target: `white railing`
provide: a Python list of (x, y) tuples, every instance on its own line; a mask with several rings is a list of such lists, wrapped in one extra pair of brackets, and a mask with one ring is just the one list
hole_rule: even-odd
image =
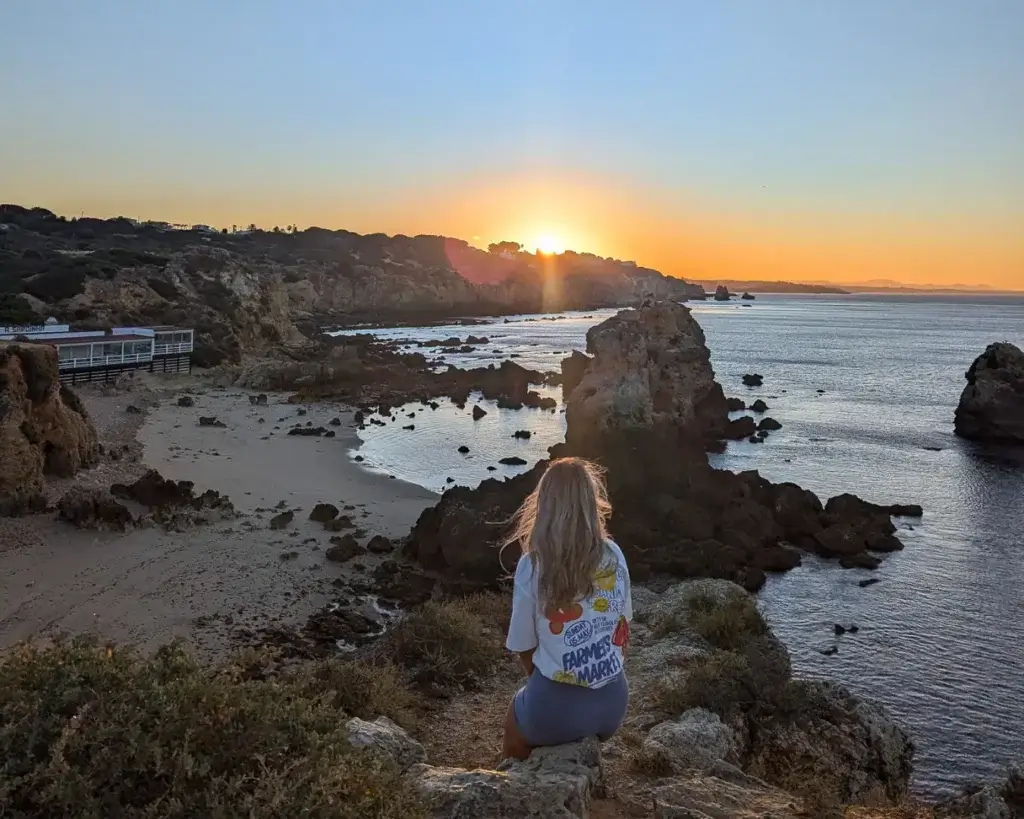
[(185, 342), (173, 344), (154, 344), (154, 356), (166, 355), (180, 353), (189, 353), (193, 351), (193, 346), (192, 342)]
[(58, 364), (59, 370), (71, 370), (132, 363), (146, 363), (152, 361), (153, 355), (147, 352), (145, 353), (103, 356), (92, 356), (60, 359)]

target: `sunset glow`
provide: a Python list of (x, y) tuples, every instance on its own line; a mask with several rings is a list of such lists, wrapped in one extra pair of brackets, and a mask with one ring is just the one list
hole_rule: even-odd
[[(194, 0), (146, 7), (136, 15), (120, 15), (113, 0), (98, 0), (99, 5), (66, 3), (55, 18), (44, 4), (22, 4), (0, 30), (0, 69), (26, 80), (5, 103), (4, 115), (20, 127), (0, 129), (0, 155), (19, 158), (0, 169), (3, 201), (46, 207), (64, 215), (123, 216), (188, 224), (320, 227), (366, 233), (445, 235), (483, 246), (507, 240), (547, 255), (573, 250), (626, 260), (683, 278), (852, 282), (891, 280), (917, 285), (965, 285), (1024, 290), (1024, 153), (1021, 149), (1024, 5), (1005, 0), (999, 15), (969, 3), (945, 2), (925, 13), (918, 4), (877, 4), (884, 24), (855, 4), (746, 4), (739, 18), (718, 4), (619, 4), (614, 14), (578, 15), (573, 4), (517, 3), (512, 26), (501, 4), (467, 4), (459, 15), (437, 15), (431, 6), (408, 3), (398, 31), (391, 16), (371, 4), (353, 22), (341, 5), (322, 4), (315, 28), (262, 2), (244, 16)], [(543, 47), (521, 33), (536, 30), (565, 32), (558, 48)], [(367, 71), (382, 40), (398, 58), (386, 70)], [(89, 65), (88, 93), (67, 81)], [(290, 70), (278, 71), (260, 55), (277, 53)], [(199, 58), (172, 59), (183, 41)], [(216, 89), (232, 88), (229, 105)]]
[(546, 233), (537, 236), (532, 242), (528, 243), (527, 250), (531, 247), (541, 254), (548, 255), (553, 255), (563, 253), (567, 248), (565, 242), (554, 234)]

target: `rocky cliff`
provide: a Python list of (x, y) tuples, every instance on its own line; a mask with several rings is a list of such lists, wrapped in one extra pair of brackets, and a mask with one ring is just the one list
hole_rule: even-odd
[[(881, 507), (844, 494), (823, 504), (814, 494), (793, 484), (772, 484), (754, 471), (739, 474), (711, 468), (705, 451), (708, 438), (727, 433), (732, 425), (699, 327), (685, 306), (650, 304), (633, 311), (624, 311), (590, 330), (587, 342), (595, 357), (584, 364), (577, 356), (570, 367), (566, 443), (552, 448), (551, 456), (580, 455), (605, 465), (614, 512), (610, 530), (627, 555), (638, 580), (653, 574), (730, 579), (751, 590), (762, 586), (766, 572), (787, 571), (800, 563), (802, 550), (838, 560), (843, 566), (873, 568), (880, 564), (878, 554), (902, 548), (890, 514), (920, 514), (920, 508)], [(486, 480), (475, 489), (457, 488), (447, 491), (437, 505), (421, 514), (407, 545), (407, 553), (426, 567), (446, 572), (465, 583), (493, 584), (503, 572), (493, 547), (503, 534), (502, 526), (538, 481), (547, 465), (544, 461), (529, 472), (506, 481)]]
[(207, 230), (180, 230), (123, 219), (64, 219), (44, 210), (0, 204), (0, 323), (27, 323), (33, 313), (92, 325), (181, 324), (199, 329), (199, 364), (212, 364), (246, 355), (301, 353), (318, 324), (345, 323), (363, 319), (416, 318), (486, 313), (543, 312), (635, 304), (649, 297), (682, 299), (704, 295), (702, 289), (631, 263), (571, 252), (552, 257), (523, 253), (491, 253), (447, 237), (366, 235), (315, 228), (292, 232), (250, 231), (226, 234)]
[(93, 464), (100, 453), (95, 430), (77, 396), (68, 388), (59, 383), (55, 349), (45, 345), (0, 344), (0, 485), (0, 515), (12, 515), (38, 510), (46, 504), (42, 496), (43, 476), (70, 477), (81, 468)]
[(955, 433), (962, 437), (975, 440), (1014, 443), (1024, 443), (1024, 352), (1010, 343), (993, 343), (973, 363), (966, 374), (967, 383), (955, 413)]

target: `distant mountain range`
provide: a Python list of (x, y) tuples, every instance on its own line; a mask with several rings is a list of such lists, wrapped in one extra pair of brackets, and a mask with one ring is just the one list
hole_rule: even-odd
[(726, 287), (729, 291), (735, 293), (750, 292), (756, 294), (777, 293), (777, 294), (796, 293), (845, 295), (851, 292), (833, 284), (823, 283), (800, 283), (781, 281), (745, 281), (726, 279), (709, 279), (695, 281), (710, 293), (714, 292), (717, 286), (721, 285)]

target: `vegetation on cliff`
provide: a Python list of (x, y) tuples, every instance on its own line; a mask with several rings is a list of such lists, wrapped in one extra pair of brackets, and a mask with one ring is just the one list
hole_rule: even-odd
[(553, 256), (480, 250), (463, 241), (441, 236), (364, 235), (323, 229), (219, 232), (207, 228), (183, 229), (125, 219), (66, 219), (42, 209), (0, 204), (0, 325), (23, 322), (44, 314), (90, 326), (146, 324), (183, 324), (198, 330), (198, 364), (210, 365), (252, 354), (294, 350), (309, 343), (300, 328), (367, 319), (429, 317), (487, 313), (534, 312), (632, 304), (649, 297), (681, 299), (702, 296), (701, 289), (628, 262), (571, 252)]

